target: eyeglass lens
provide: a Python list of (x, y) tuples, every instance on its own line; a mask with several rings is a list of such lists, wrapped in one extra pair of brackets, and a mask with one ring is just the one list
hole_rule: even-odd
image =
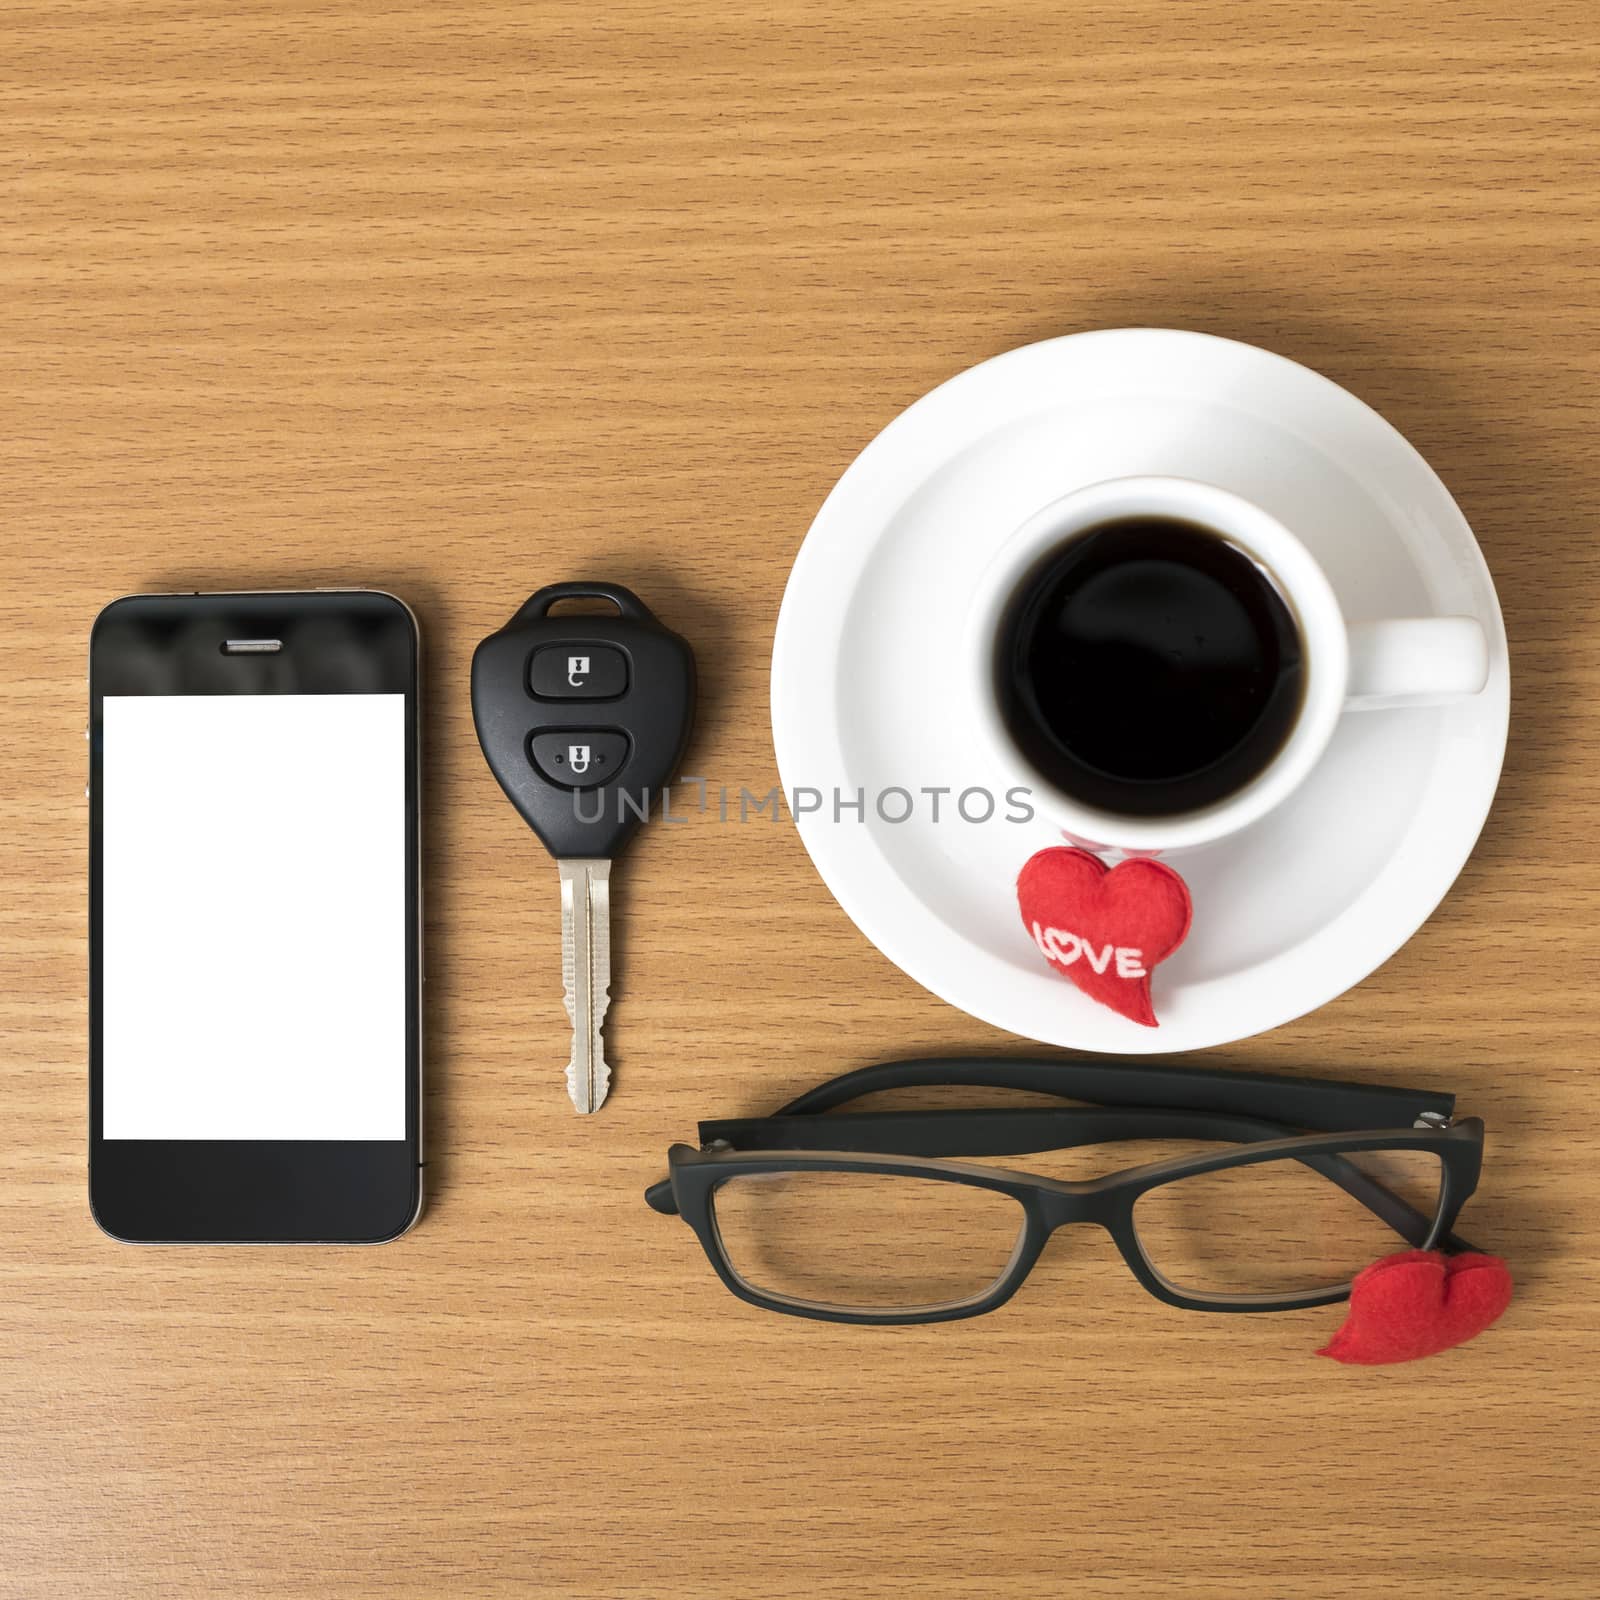
[[(1440, 1208), (1442, 1167), (1438, 1153), (1417, 1148), (1346, 1153), (1312, 1163), (1286, 1157), (1191, 1175), (1146, 1191), (1134, 1203), (1133, 1218), (1140, 1246), (1152, 1267), (1175, 1288), (1194, 1295), (1298, 1294), (1339, 1287), (1383, 1255), (1423, 1242)], [(1335, 1179), (1339, 1171), (1364, 1173), (1407, 1204), (1424, 1219), (1408, 1238)]]
[(735, 1274), (755, 1291), (802, 1304), (863, 1311), (901, 1312), (949, 1306), (984, 1294), (1002, 1277), (1021, 1238), (1025, 1217), (1019, 1201), (995, 1190), (914, 1176), (850, 1172), (796, 1170), (733, 1177), (717, 1186), (712, 1211), (726, 1257)]

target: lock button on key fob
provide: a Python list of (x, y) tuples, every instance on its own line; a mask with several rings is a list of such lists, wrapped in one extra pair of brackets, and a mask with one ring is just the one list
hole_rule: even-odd
[(530, 739), (530, 757), (535, 767), (552, 782), (573, 789), (590, 789), (609, 782), (625, 773), (629, 740), (625, 734), (608, 730), (581, 729), (535, 732)]

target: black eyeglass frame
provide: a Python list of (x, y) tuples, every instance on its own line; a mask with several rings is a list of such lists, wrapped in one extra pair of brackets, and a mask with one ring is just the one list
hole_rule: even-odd
[[(1133, 1211), (1142, 1194), (1181, 1178), (1288, 1157), (1303, 1161), (1363, 1202), (1413, 1248), (1463, 1252), (1474, 1248), (1451, 1231), (1480, 1174), (1484, 1128), (1480, 1118), (1451, 1119), (1455, 1097), (1434, 1092), (1262, 1075), (1127, 1064), (943, 1058), (889, 1063), (846, 1074), (798, 1098), (772, 1117), (701, 1123), (701, 1149), (677, 1143), (669, 1151), (669, 1175), (645, 1194), (654, 1210), (684, 1217), (729, 1292), (756, 1306), (817, 1320), (886, 1325), (954, 1320), (994, 1311), (1018, 1292), (1057, 1227), (1083, 1222), (1106, 1228), (1138, 1282), (1157, 1299), (1182, 1309), (1221, 1312), (1294, 1311), (1348, 1299), (1349, 1283), (1296, 1293), (1201, 1294), (1184, 1290), (1167, 1279), (1143, 1251)], [(716, 1190), (733, 1177), (801, 1171), (836, 1171), (911, 1177), (994, 1190), (1017, 1202), (1024, 1217), (1011, 1258), (994, 1283), (971, 1297), (935, 1305), (872, 1311), (795, 1299), (752, 1285), (733, 1268), (714, 1218)], [(1068, 1181), (975, 1164), (964, 1157), (1017, 1155), (1125, 1140), (1174, 1138), (1230, 1140), (1232, 1148), (1135, 1166), (1091, 1180)], [(1029, 1090), (1097, 1104), (1067, 1108), (818, 1113), (888, 1088), (952, 1084)], [(1343, 1156), (1408, 1148), (1427, 1151), (1440, 1159), (1441, 1189), (1436, 1213), (1426, 1216)]]

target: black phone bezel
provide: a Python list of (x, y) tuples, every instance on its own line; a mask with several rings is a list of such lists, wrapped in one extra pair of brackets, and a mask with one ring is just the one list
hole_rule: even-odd
[[(111, 1238), (130, 1243), (381, 1243), (406, 1231), (420, 1215), (422, 1203), (422, 1088), (419, 671), (420, 642), (415, 618), (403, 601), (376, 589), (131, 595), (112, 602), (94, 620), (89, 655), (90, 952), (89, 1201), (96, 1222)], [(406, 1137), (402, 1140), (108, 1140), (103, 1137), (102, 714), (105, 694), (290, 693), (400, 692), (405, 695), (406, 933)], [(281, 650), (268, 654), (227, 654), (228, 639), (280, 639)], [(363, 640), (358, 671), (351, 673), (350, 639)], [(165, 669), (151, 672), (152, 640)]]

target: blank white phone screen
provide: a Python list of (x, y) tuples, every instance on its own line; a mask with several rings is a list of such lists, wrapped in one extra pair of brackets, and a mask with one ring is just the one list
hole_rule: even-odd
[(103, 1135), (109, 1140), (400, 1140), (406, 1136), (406, 920), (405, 705), (400, 694), (105, 696), (102, 763)]

